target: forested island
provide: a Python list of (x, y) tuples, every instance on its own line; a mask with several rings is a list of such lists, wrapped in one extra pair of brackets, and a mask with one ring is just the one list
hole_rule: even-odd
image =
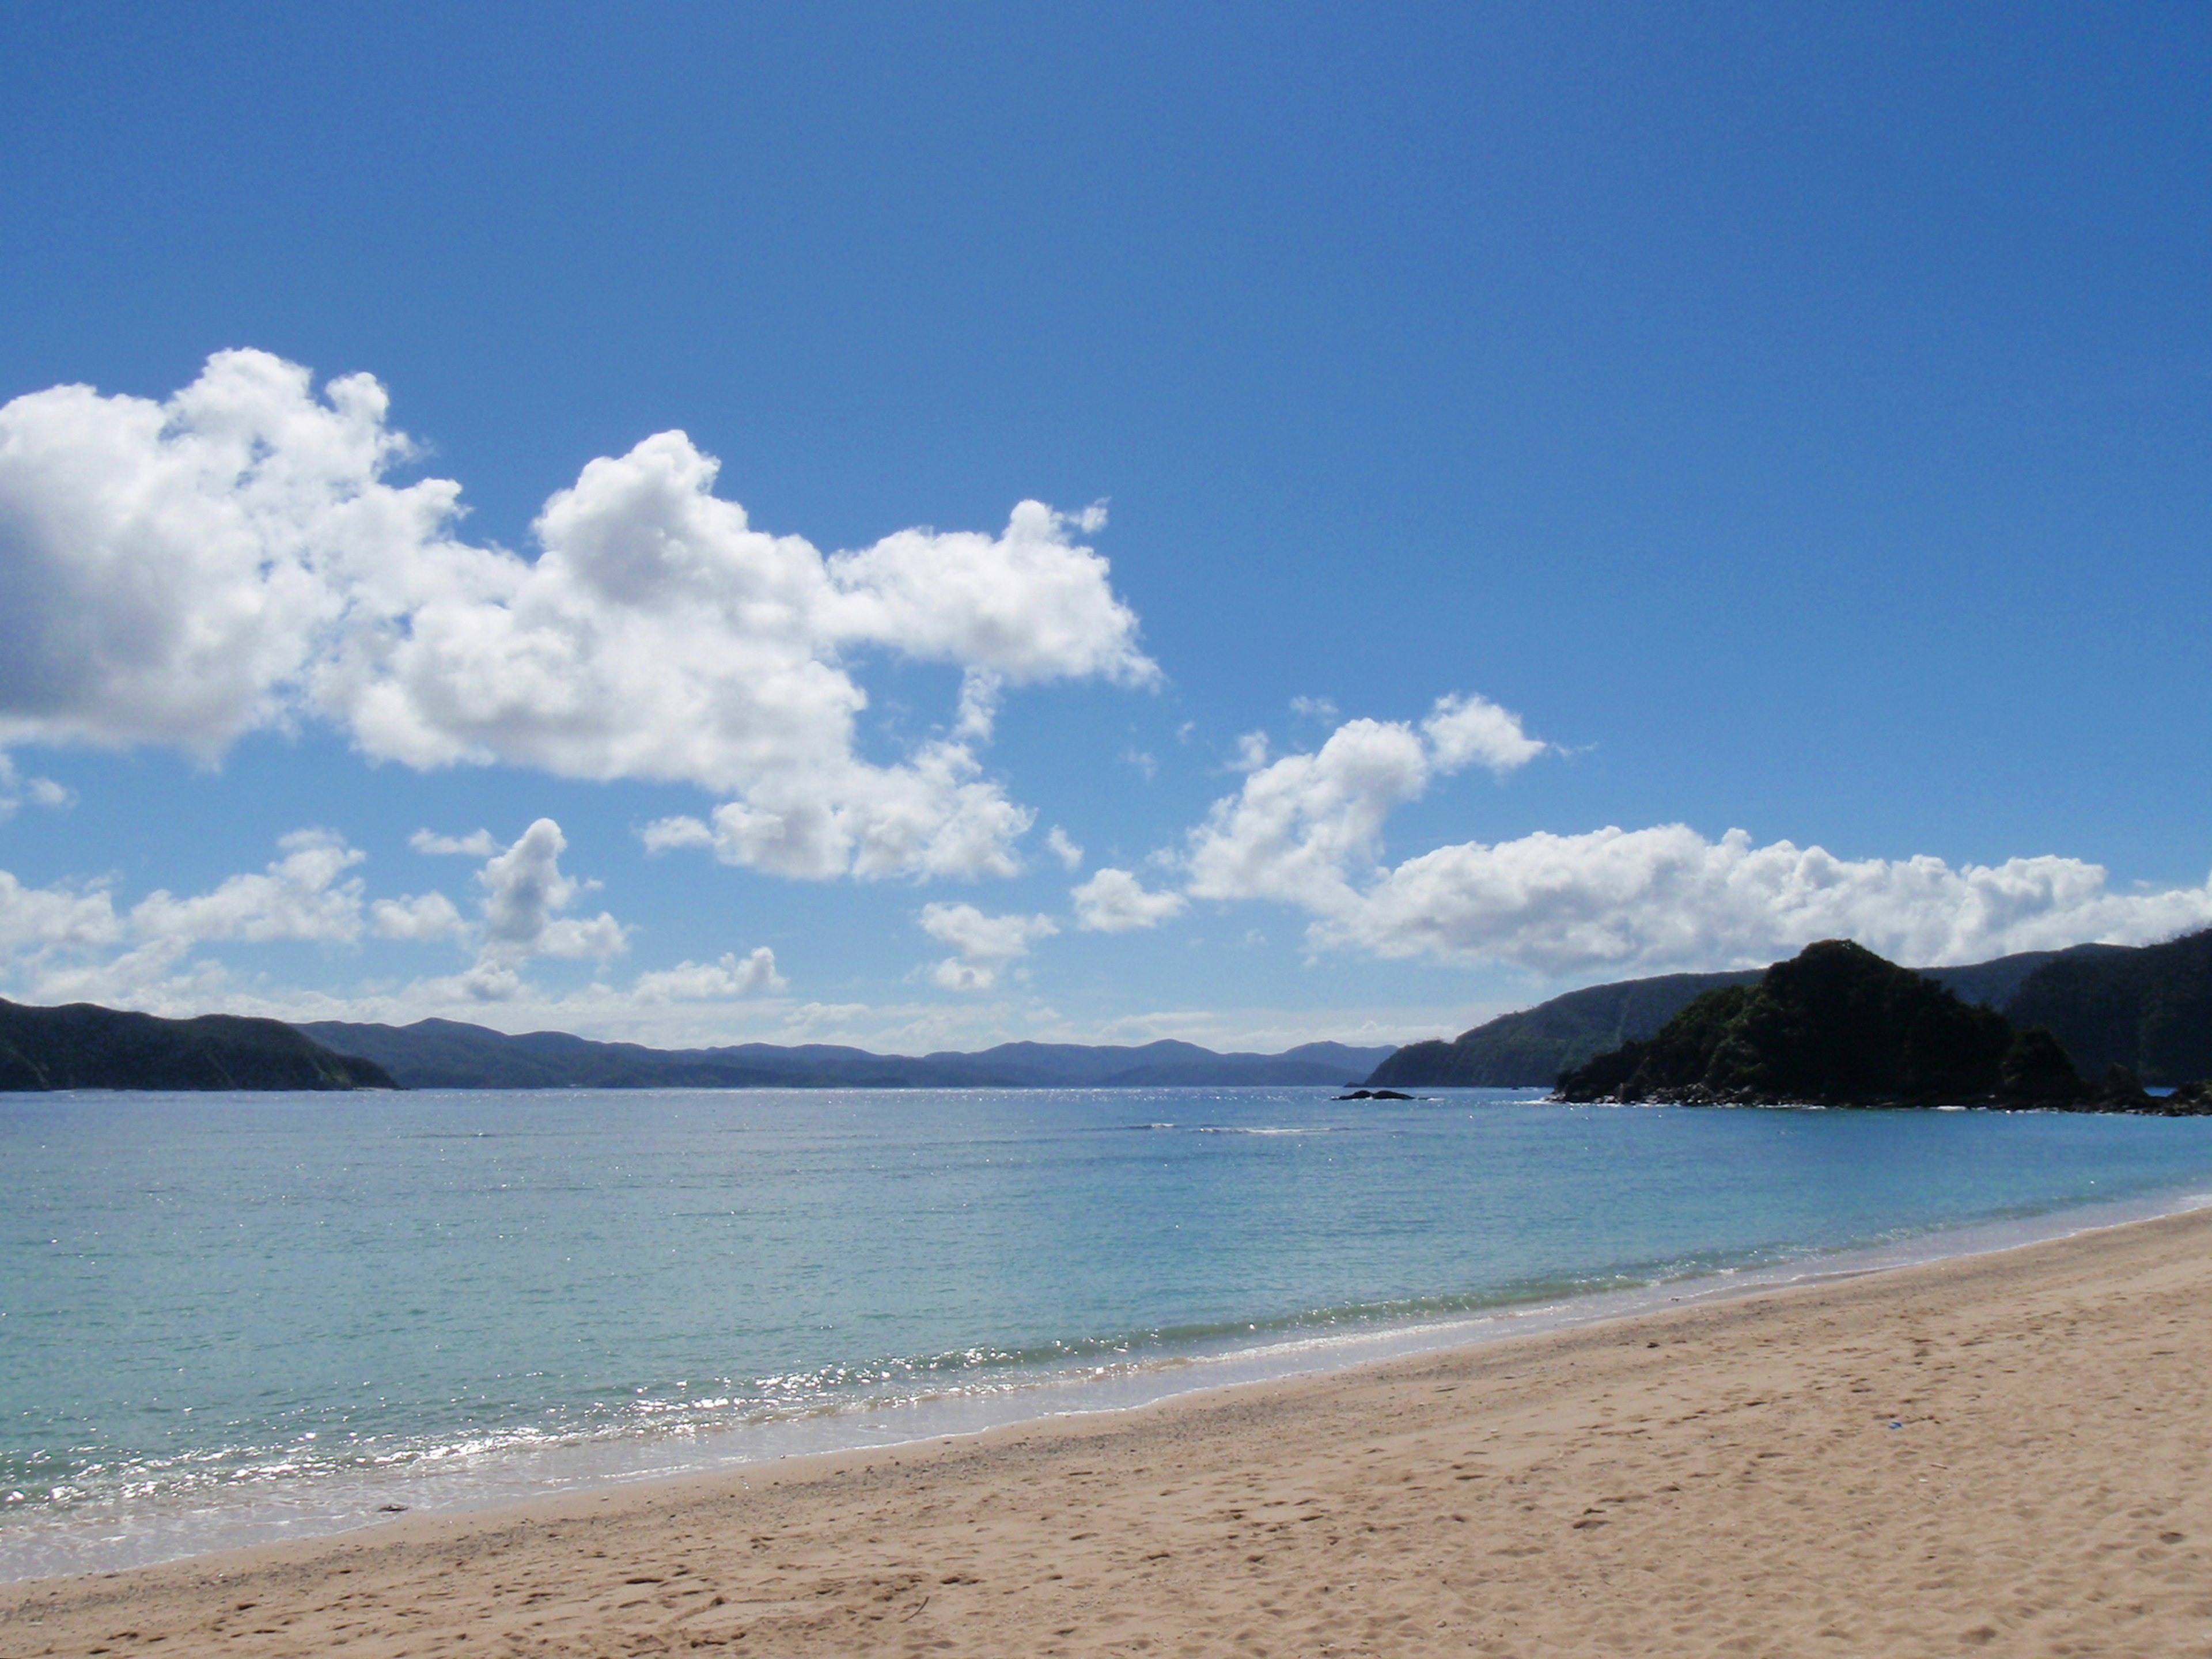
[(2112, 1061), (2095, 1085), (2085, 1080), (2059, 1039), (2045, 1025), (2018, 1029), (2000, 1012), (1847, 940), (1810, 945), (1795, 958), (1770, 966), (1754, 982), (1719, 986), (1698, 995), (1647, 1040), (1632, 1040), (1559, 1075), (1554, 1093), (1562, 1101), (1677, 1103), (2025, 1106), (2172, 1115), (2212, 1115), (2212, 1086), (2196, 1081), (2160, 1097), (2149, 1095), (2131, 1067)]

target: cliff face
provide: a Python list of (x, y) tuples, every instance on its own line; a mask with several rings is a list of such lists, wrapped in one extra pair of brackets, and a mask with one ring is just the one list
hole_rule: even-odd
[(54, 1007), (28, 1006), (0, 1000), (0, 1090), (21, 1091), (74, 1089), (316, 1091), (398, 1087), (390, 1076), (374, 1062), (338, 1054), (277, 1021), (211, 1015), (180, 1021), (79, 1004)]

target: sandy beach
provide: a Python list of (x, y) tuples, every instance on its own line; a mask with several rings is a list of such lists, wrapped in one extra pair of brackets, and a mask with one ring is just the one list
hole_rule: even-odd
[(769, 1465), (712, 1480), (645, 1486), (112, 1575), (0, 1587), (0, 1651), (8, 1655), (800, 1654), (2212, 1654), (2212, 1212), (2198, 1212), (1957, 1261), (1775, 1291), (1316, 1377), (1195, 1395), (1135, 1412), (1037, 1424), (927, 1446)]

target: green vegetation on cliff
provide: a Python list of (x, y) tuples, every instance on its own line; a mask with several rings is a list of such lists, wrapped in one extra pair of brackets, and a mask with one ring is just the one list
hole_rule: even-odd
[(343, 1090), (398, 1087), (390, 1076), (373, 1062), (337, 1054), (276, 1020), (218, 1016), (173, 1020), (82, 1004), (40, 1008), (0, 1000), (0, 1091), (86, 1089), (203, 1091), (217, 1090)]

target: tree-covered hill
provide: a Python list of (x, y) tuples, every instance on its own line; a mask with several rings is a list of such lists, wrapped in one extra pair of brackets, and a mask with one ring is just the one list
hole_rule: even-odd
[(1555, 1092), (1561, 1100), (1757, 1104), (1769, 1103), (2032, 1105), (2101, 1110), (2198, 1113), (2212, 1109), (2212, 1091), (2195, 1084), (2161, 1101), (2148, 1096), (2132, 1072), (2114, 1065), (2094, 1088), (2085, 1083), (2060, 1042), (2040, 1025), (2017, 1030), (1996, 1010), (1966, 1001), (1925, 975), (1893, 964), (1855, 943), (1833, 939), (1809, 945), (1796, 957), (1771, 966), (1755, 984), (1717, 988), (1698, 997), (1646, 1041), (1632, 1041), (1561, 1074)]
[(215, 1015), (179, 1021), (82, 1004), (42, 1008), (0, 1000), (0, 1090), (20, 1091), (82, 1089), (205, 1091), (392, 1089), (398, 1086), (383, 1068), (368, 1060), (337, 1054), (278, 1021)]

